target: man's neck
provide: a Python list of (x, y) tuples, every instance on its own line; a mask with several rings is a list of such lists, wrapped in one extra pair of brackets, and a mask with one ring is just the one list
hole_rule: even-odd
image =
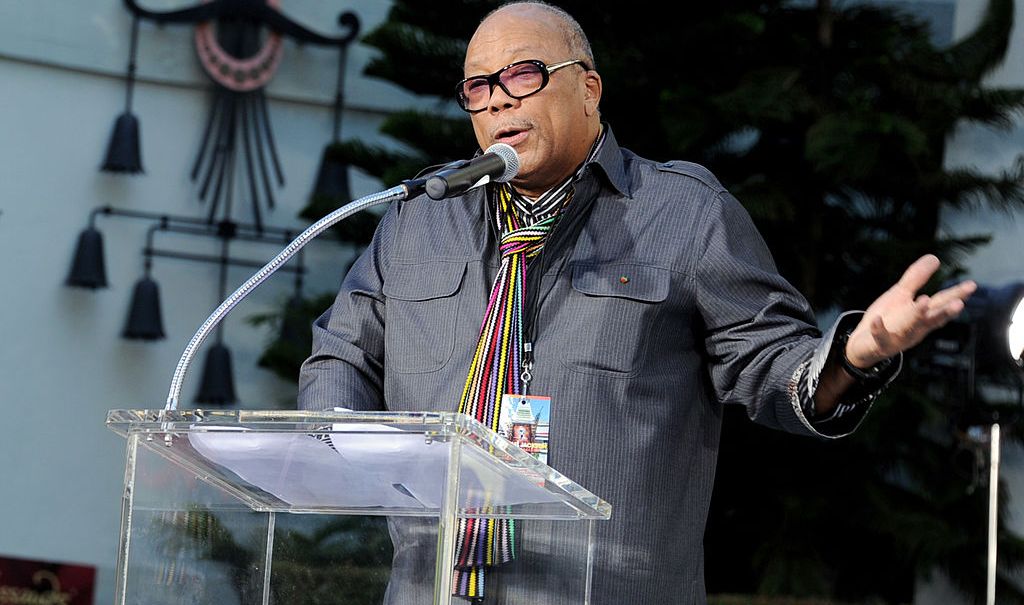
[(584, 164), (596, 157), (598, 151), (597, 146), (598, 142), (602, 139), (604, 128), (603, 124), (599, 124), (596, 132), (591, 140), (587, 153), (577, 164), (573, 171), (545, 187), (527, 188), (513, 183), (513, 187), (522, 199), (523, 198), (531, 204), (542, 198), (553, 189), (559, 187), (571, 178), (573, 178), (577, 175)]

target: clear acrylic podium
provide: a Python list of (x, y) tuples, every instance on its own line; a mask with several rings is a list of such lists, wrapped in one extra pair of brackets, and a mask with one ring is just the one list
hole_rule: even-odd
[(594, 542), (594, 523), (611, 517), (611, 506), (466, 415), (450, 413), (396, 413), (161, 410), (115, 410), (108, 413), (107, 426), (127, 439), (126, 459), (116, 597), (117, 605), (207, 604), (255, 604), (432, 605), (468, 602), (450, 595), (459, 519), (511, 518), (518, 549), (514, 560), (486, 571), (484, 603), (589, 604)]

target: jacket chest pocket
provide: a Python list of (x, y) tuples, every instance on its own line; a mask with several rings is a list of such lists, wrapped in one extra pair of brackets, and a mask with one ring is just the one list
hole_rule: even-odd
[(466, 271), (466, 262), (429, 261), (424, 263), (391, 265), (383, 286), (383, 293), (387, 297), (385, 325), (385, 357), (389, 370), (408, 373), (425, 373), (437, 371), (446, 365), (452, 356), (462, 282)]
[(635, 263), (609, 265), (577, 265), (573, 267), (571, 287), (567, 295), (565, 333), (567, 337), (566, 353), (562, 360), (570, 369), (581, 372), (626, 378), (636, 374), (644, 364), (652, 331), (663, 314), (670, 284), (670, 270)]

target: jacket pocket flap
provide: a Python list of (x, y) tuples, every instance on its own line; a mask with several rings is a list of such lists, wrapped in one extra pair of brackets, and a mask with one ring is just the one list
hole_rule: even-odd
[(579, 292), (593, 296), (609, 296), (645, 302), (661, 302), (667, 298), (669, 290), (670, 274), (669, 270), (653, 266), (633, 264), (595, 265), (578, 264), (573, 267), (572, 287)]
[(421, 263), (392, 265), (387, 272), (383, 286), (383, 292), (385, 296), (399, 300), (414, 301), (421, 301), (451, 296), (458, 291), (466, 270), (466, 262), (434, 261), (428, 261)]

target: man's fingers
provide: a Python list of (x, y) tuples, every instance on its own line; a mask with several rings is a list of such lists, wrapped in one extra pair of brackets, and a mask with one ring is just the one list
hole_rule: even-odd
[(916, 345), (930, 332), (944, 325), (963, 311), (966, 300), (977, 290), (977, 285), (971, 280), (962, 282), (931, 295), (916, 295), (917, 291), (924, 287), (940, 266), (939, 258), (929, 254), (920, 258), (909, 266), (895, 286), (868, 309), (869, 318), (867, 327), (871, 342), (861, 339), (857, 341), (858, 350), (853, 354), (868, 359), (880, 355), (887, 357)]
[(978, 289), (974, 281), (965, 281), (943, 290), (932, 296), (929, 305), (925, 318), (932, 329), (939, 327), (960, 314), (965, 307), (965, 301)]
[(965, 304), (963, 300), (958, 298), (949, 301), (941, 305), (934, 305), (929, 308), (926, 319), (930, 324), (935, 324), (931, 327), (939, 327), (957, 316), (963, 311)]
[(965, 301), (976, 291), (977, 287), (975, 282), (968, 280), (955, 285), (938, 292), (932, 296), (933, 302), (933, 306), (944, 306), (948, 303), (957, 300)]
[(920, 258), (909, 266), (897, 283), (897, 286), (911, 292), (916, 292), (924, 286), (939, 267), (940, 263), (939, 259), (934, 255), (928, 254)]

